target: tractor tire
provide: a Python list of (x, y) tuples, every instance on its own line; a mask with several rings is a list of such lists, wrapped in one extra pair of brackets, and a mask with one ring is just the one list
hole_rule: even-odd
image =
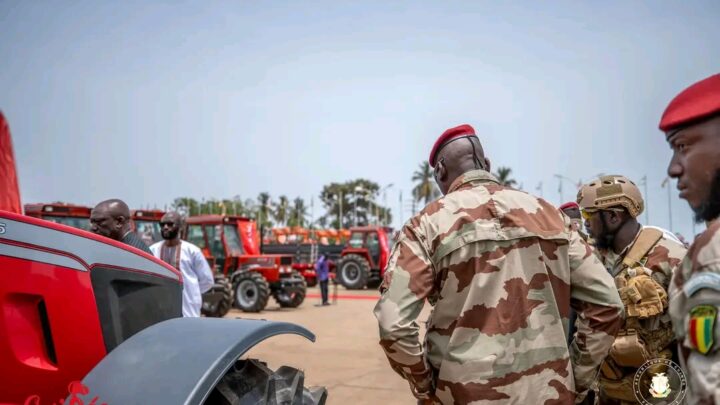
[[(214, 285), (207, 292), (203, 294), (203, 302), (201, 310), (201, 313), (207, 317), (215, 317), (220, 318), (225, 316), (231, 308), (233, 303), (233, 290), (232, 285), (226, 277), (220, 274), (216, 274), (214, 277)], [(215, 298), (206, 301), (205, 297), (210, 295), (221, 294), (221, 298), (218, 300)]]
[(208, 405), (248, 405), (262, 404), (279, 405), (283, 404), (302, 405), (324, 405), (327, 398), (327, 390), (323, 387), (312, 387), (308, 388), (304, 386), (304, 373), (297, 369), (286, 366), (282, 366), (275, 372), (268, 368), (266, 363), (251, 359), (238, 360), (232, 368), (225, 374), (204, 403)]
[(353, 254), (349, 254), (343, 257), (342, 257), (337, 266), (337, 274), (339, 281), (346, 289), (353, 290), (363, 289), (367, 284), (370, 272), (370, 268), (369, 264), (365, 258), (359, 255)]
[[(278, 289), (272, 292), (274, 298), (279, 305), (284, 308), (295, 308), (301, 305), (305, 298), (306, 294), (307, 285), (303, 278), (303, 288), (303, 289), (297, 292), (289, 294), (285, 291), (281, 289)], [(303, 277), (297, 272), (293, 270), (293, 276), (298, 277), (302, 279)]]
[(268, 284), (264, 277), (259, 273), (251, 271), (244, 271), (235, 277), (234, 286), (234, 301), (237, 308), (245, 312), (259, 312), (266, 308), (270, 293), (270, 289)]

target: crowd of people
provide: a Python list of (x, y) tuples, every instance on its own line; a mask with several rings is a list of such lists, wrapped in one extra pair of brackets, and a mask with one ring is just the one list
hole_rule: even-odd
[[(396, 238), (375, 309), (382, 346), (393, 370), (406, 379), (419, 403), (508, 403), (527, 404), (554, 403), (589, 403), (612, 404), (647, 403), (646, 396), (671, 403), (720, 404), (720, 328), (716, 319), (720, 301), (720, 221), (715, 221), (720, 215), (720, 75), (714, 75), (690, 86), (670, 101), (658, 125), (673, 153), (666, 172), (677, 180), (680, 193), (707, 228), (688, 249), (673, 235), (656, 227), (641, 225), (637, 219), (644, 209), (643, 197), (633, 181), (622, 175), (603, 176), (582, 186), (575, 201), (556, 208), (541, 198), (502, 185), (491, 173), (491, 165), (473, 128), (466, 124), (448, 130), (436, 140), (428, 159), (443, 195), (408, 221)], [(433, 306), (423, 341), (420, 337), (418, 318), (426, 300)], [(654, 378), (650, 387), (638, 383), (639, 372), (647, 369)], [(672, 366), (678, 364), (684, 379), (669, 379)]]

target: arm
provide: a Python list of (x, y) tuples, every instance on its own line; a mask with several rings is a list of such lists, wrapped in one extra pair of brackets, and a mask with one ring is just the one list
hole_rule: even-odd
[(571, 306), (577, 313), (578, 319), (576, 336), (570, 346), (570, 355), (573, 367), (576, 389), (582, 398), (596, 378), (600, 366), (606, 357), (623, 322), (623, 306), (613, 279), (604, 267), (593, 253), (591, 248), (582, 240), (577, 232), (572, 232), (569, 249), (569, 253), (571, 272)]
[(419, 241), (412, 229), (406, 225), (391, 253), (381, 289), (382, 295), (375, 308), (374, 313), (379, 322), (380, 336), (380, 344), (385, 352), (392, 369), (408, 381), (416, 398), (421, 399), (428, 399), (434, 391), (432, 373), (425, 359), (424, 349), (419, 340), (419, 327), (417, 319), (423, 307), (425, 298), (431, 293), (434, 282), (434, 272), (426, 250)]
[(214, 280), (212, 272), (205, 258), (202, 253), (199, 249), (193, 249), (193, 271), (197, 274), (198, 282), (201, 293), (208, 291), (214, 284)]
[(690, 380), (697, 400), (706, 401), (701, 403), (720, 403), (720, 370), (717, 366), (720, 362), (720, 328), (718, 316), (720, 309), (720, 261), (703, 267), (698, 271), (694, 272), (684, 284), (682, 291), (687, 300), (683, 308), (681, 327), (685, 330), (685, 339), (679, 342), (688, 356), (686, 361), (690, 372)]

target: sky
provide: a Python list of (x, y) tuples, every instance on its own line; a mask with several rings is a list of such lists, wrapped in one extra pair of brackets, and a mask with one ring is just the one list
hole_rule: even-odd
[(176, 197), (213, 198), (233, 197), (254, 198), (261, 192), (315, 200), (313, 217), (325, 214), (317, 198), (324, 184), (363, 177), (389, 187), (385, 196), (398, 224), (411, 216), (411, 175), (426, 158), (434, 141), (447, 128), (464, 123), (473, 124), (494, 167), (508, 166), (523, 188), (556, 204), (575, 199), (575, 182), (604, 173), (621, 173), (639, 182), (646, 175), (648, 215), (640, 218), (660, 227), (671, 228), (689, 237), (703, 228), (692, 226), (691, 212), (674, 187), (661, 188), (671, 153), (657, 124), (670, 98), (692, 83), (719, 71), (720, 1), (493, 2), (489, 1), (446, 2), (240, 1), (229, 2), (133, 1), (0, 1), (0, 107), (11, 125), (23, 202), (64, 201), (90, 205), (118, 196), (134, 207), (163, 207)]

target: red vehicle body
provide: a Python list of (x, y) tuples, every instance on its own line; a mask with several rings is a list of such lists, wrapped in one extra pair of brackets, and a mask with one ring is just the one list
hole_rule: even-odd
[(88, 231), (90, 228), (90, 224), (89, 220), (91, 211), (90, 207), (78, 205), (62, 203), (50, 203), (48, 204), (38, 203), (36, 204), (26, 204), (24, 208), (25, 215), (46, 220), (52, 222), (61, 224)]
[(376, 288), (382, 280), (389, 257), (391, 246), (391, 235), (393, 230), (389, 227), (371, 226), (350, 228), (351, 235), (341, 254), (341, 258), (337, 265), (337, 278), (347, 289), (361, 289), (365, 287)]
[(268, 296), (272, 294), (281, 306), (294, 307), (299, 306), (304, 299), (306, 287), (304, 280), (292, 268), (292, 256), (282, 255), (253, 254), (244, 250), (254, 242), (251, 238), (246, 238), (248, 229), (252, 229), (252, 224), (247, 224), (248, 218), (225, 215), (201, 215), (188, 218), (185, 231), (186, 239), (200, 248), (210, 263), (231, 281), (234, 291), (235, 304), (238, 308), (250, 312), (258, 312), (265, 308)]
[(36, 395), (48, 402), (67, 396), (68, 382), (82, 379), (109, 351), (140, 330), (159, 321), (181, 316), (180, 305), (157, 305), (157, 301), (180, 302), (182, 290), (181, 276), (175, 269), (140, 251), (123, 244), (77, 229), (7, 212), (0, 212), (1, 235), (0, 240), (0, 334), (0, 358), (2, 384), (0, 403), (23, 403), (29, 395)]
[[(265, 244), (261, 244), (256, 222), (250, 218), (242, 217), (236, 217), (237, 223), (238, 231), (242, 240), (243, 249), (249, 254), (256, 255), (267, 255), (278, 256), (277, 254), (265, 251)], [(317, 278), (314, 263), (310, 262), (297, 261), (293, 258), (292, 268), (300, 274), (305, 280), (307, 285), (311, 287), (317, 285)], [(282, 256), (291, 256), (296, 252), (282, 251)]]
[(21, 214), (22, 207), (20, 197), (19, 187), (14, 159), (14, 155), (9, 125), (1, 111), (0, 113), (0, 190), (2, 190), (2, 194), (0, 194), (0, 210)]

